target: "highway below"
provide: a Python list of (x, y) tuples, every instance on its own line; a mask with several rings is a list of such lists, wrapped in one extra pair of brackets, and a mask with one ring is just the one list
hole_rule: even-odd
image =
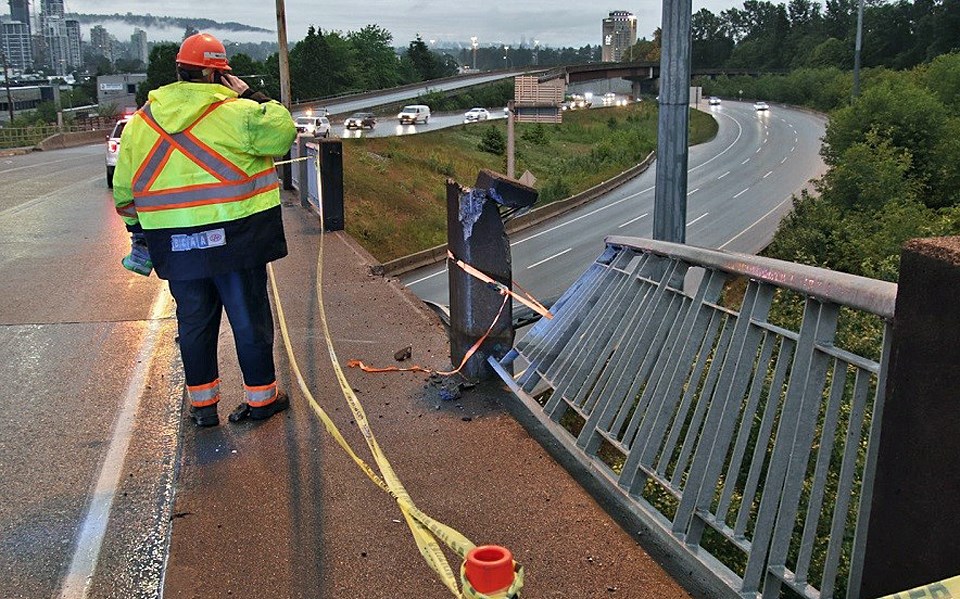
[[(714, 115), (720, 127), (715, 139), (691, 148), (688, 173), (687, 244), (751, 253), (761, 250), (768, 243), (780, 221), (791, 208), (791, 198), (807, 186), (810, 180), (823, 174), (825, 167), (819, 155), (826, 118), (809, 112), (772, 105), (769, 111), (756, 112), (750, 103), (725, 101), (722, 105), (702, 108)], [(511, 241), (514, 280), (539, 298), (557, 298), (601, 253), (606, 235), (652, 236), (655, 172), (655, 163), (643, 174), (596, 201), (572, 211), (559, 218), (514, 235)], [(400, 280), (422, 299), (445, 306), (449, 301), (444, 263), (415, 270), (402, 276)]]

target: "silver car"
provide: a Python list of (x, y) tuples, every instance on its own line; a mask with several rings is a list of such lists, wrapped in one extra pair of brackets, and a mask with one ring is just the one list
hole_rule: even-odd
[(484, 108), (480, 107), (476, 107), (471, 109), (464, 114), (464, 122), (476, 122), (489, 119), (490, 115), (488, 110)]

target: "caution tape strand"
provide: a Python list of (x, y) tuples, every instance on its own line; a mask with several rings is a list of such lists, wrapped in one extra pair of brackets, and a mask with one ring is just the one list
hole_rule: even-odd
[[(364, 410), (347, 379), (337, 357), (325, 312), (322, 292), (324, 253), (324, 222), (321, 202), (320, 217), (320, 245), (318, 256), (316, 283), (319, 317), (328, 352), (335, 375), (347, 404), (379, 470), (379, 474), (355, 452), (332, 420), (315, 399), (304, 378), (295, 357), (272, 265), (267, 266), (281, 333), (288, 358), (300, 389), (311, 407), (326, 429), (341, 447), (375, 485), (395, 499), (412, 534), (419, 551), (429, 566), (437, 575), (446, 588), (457, 598), (463, 597), (458, 587), (457, 579), (437, 541), (442, 542), (462, 559), (476, 545), (460, 532), (422, 512), (413, 502), (377, 441)], [(522, 585), (522, 568), (514, 587), (519, 580)], [(474, 347), (479, 347), (481, 340)]]

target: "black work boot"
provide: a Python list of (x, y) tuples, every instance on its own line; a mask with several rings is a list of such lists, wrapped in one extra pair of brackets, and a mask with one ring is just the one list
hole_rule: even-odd
[(211, 427), (219, 425), (219, 419), (217, 411), (217, 403), (211, 405), (200, 407), (190, 406), (190, 417), (198, 427)]
[(254, 420), (264, 420), (276, 414), (285, 410), (289, 407), (289, 399), (286, 393), (280, 391), (274, 401), (264, 406), (254, 407), (245, 402), (238, 405), (230, 415), (228, 420), (232, 423), (238, 423), (248, 418)]

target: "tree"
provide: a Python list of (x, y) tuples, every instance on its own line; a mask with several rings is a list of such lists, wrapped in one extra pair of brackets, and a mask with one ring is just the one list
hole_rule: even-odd
[(357, 77), (359, 86), (364, 90), (383, 89), (397, 85), (400, 79), (398, 58), (392, 46), (393, 37), (390, 32), (376, 25), (368, 25), (358, 31), (347, 33), (347, 39), (351, 45), (355, 63), (357, 67)]
[(160, 43), (153, 46), (150, 52), (149, 61), (146, 72), (147, 78), (138, 85), (136, 98), (138, 105), (143, 105), (147, 100), (149, 91), (153, 90), (177, 80), (176, 67), (176, 57), (180, 45), (173, 43)]
[(420, 35), (417, 35), (416, 39), (410, 42), (406, 51), (401, 59), (409, 65), (407, 72), (415, 76), (414, 81), (423, 81), (438, 78), (440, 70), (436, 57), (432, 54)]
[(734, 40), (727, 32), (725, 24), (722, 19), (705, 8), (692, 15), (691, 25), (692, 39), (692, 66), (702, 68), (721, 67), (729, 57), (734, 47)]

